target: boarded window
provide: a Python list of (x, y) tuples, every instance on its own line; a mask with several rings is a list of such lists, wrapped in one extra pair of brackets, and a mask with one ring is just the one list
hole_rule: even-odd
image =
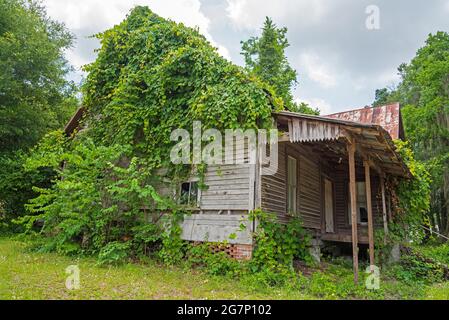
[(297, 210), (297, 174), (297, 161), (294, 157), (288, 156), (287, 175), (288, 173), (288, 192), (287, 205), (288, 213), (291, 214), (296, 214)]

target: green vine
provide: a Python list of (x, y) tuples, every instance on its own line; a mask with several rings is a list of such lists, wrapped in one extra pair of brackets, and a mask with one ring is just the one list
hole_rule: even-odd
[(311, 262), (311, 257), (309, 253), (310, 240), (310, 236), (303, 227), (299, 218), (291, 218), (289, 222), (284, 224), (280, 223), (274, 214), (267, 213), (259, 209), (251, 212), (250, 219), (256, 220), (258, 225), (257, 230), (254, 234), (254, 241), (255, 245), (253, 253), (253, 258), (251, 262), (251, 267), (254, 272), (265, 270), (278, 271), (288, 269), (292, 270), (292, 264), (294, 259), (298, 259), (304, 261)]

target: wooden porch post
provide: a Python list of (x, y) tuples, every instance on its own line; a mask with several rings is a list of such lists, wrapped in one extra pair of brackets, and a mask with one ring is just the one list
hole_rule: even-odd
[(365, 177), (366, 195), (368, 219), (368, 227), (369, 247), (370, 269), (373, 273), (375, 264), (374, 257), (374, 240), (373, 221), (372, 202), (371, 195), (370, 170), (370, 166), (368, 161), (364, 161)]
[(383, 221), (384, 229), (384, 235), (385, 233), (384, 239), (384, 243), (386, 243), (386, 237), (388, 233), (387, 211), (386, 206), (385, 184), (385, 183), (383, 175), (381, 175), (380, 178), (381, 189), (382, 199)]
[(358, 282), (358, 236), (357, 225), (358, 221), (357, 216), (356, 193), (356, 189), (355, 162), (355, 142), (353, 139), (348, 146), (349, 168), (350, 192), (351, 211), (352, 233), (352, 240), (353, 260), (354, 282), (356, 285)]

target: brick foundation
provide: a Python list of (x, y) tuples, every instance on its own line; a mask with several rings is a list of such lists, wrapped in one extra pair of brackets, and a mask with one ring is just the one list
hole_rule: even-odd
[(252, 245), (242, 244), (216, 244), (211, 246), (211, 250), (215, 253), (222, 252), (226, 252), (230, 257), (235, 259), (238, 260), (250, 260), (252, 256), (253, 247)]
[(238, 260), (247, 260), (251, 259), (252, 255), (253, 247), (252, 245), (238, 244), (232, 244), (233, 248), (230, 255), (234, 258)]

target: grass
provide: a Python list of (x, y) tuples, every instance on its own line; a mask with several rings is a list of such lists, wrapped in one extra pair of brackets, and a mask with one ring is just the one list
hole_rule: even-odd
[[(49, 253), (38, 253), (28, 251), (26, 243), (5, 239), (0, 239), (0, 299), (301, 299), (310, 298), (301, 293), (283, 289), (275, 289), (257, 290), (237, 281), (220, 277), (211, 277), (199, 272), (173, 267), (167, 267), (151, 261), (144, 265), (134, 264), (129, 264), (116, 267), (102, 267), (96, 266), (96, 260), (91, 258), (72, 258)], [(80, 290), (68, 290), (65, 286), (67, 275), (64, 270), (71, 265), (78, 265), (80, 270)]]
[[(210, 276), (198, 270), (192, 270), (179, 267), (168, 267), (151, 260), (141, 264), (129, 264), (112, 267), (99, 267), (93, 258), (69, 257), (51, 253), (39, 253), (29, 250), (29, 243), (0, 237), (0, 299), (271, 299), (438, 299), (449, 299), (449, 282), (435, 284), (413, 283), (405, 283), (394, 278), (394, 268), (382, 278), (381, 290), (373, 291), (366, 290), (362, 284), (356, 287), (352, 283), (352, 272), (348, 261), (338, 260), (328, 265), (325, 269), (318, 271), (307, 277), (301, 277), (301, 288), (267, 287), (260, 286), (256, 277), (238, 280), (220, 276)], [(68, 290), (64, 284), (68, 275), (64, 272), (69, 265), (77, 265), (80, 270), (80, 290)]]

